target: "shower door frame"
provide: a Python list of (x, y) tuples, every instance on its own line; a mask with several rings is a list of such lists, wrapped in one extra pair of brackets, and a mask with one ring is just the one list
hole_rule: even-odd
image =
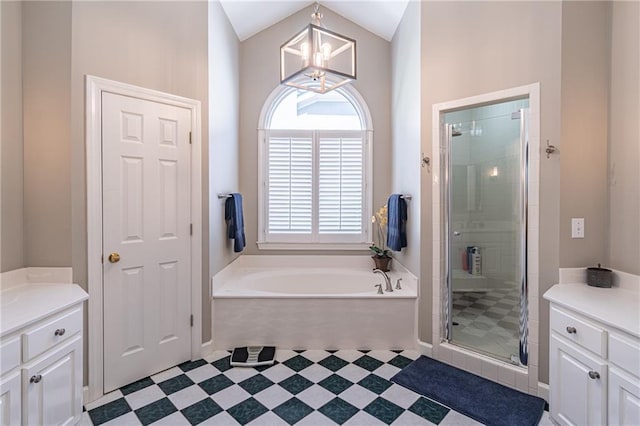
[[(529, 148), (528, 133), (529, 107), (517, 111), (519, 123), (519, 160), (520, 168), (519, 179), (520, 211), (518, 229), (521, 239), (521, 244), (519, 248), (520, 266), (521, 264), (519, 282), (520, 292), (519, 337), (518, 359), (522, 366), (526, 366), (528, 362), (527, 335), (527, 307), (527, 245), (528, 233), (527, 229), (528, 211), (527, 191), (528, 187), (528, 152)], [(445, 122), (441, 124), (444, 126), (445, 152), (442, 158), (445, 178), (442, 183), (445, 187), (443, 201), (445, 216), (443, 227), (445, 238), (444, 242), (445, 250), (445, 273), (443, 301), (443, 312), (444, 340), (455, 345), (453, 333), (453, 322), (452, 313), (453, 309), (452, 294), (453, 288), (451, 260), (453, 258), (451, 226), (453, 219), (453, 209), (451, 203), (453, 196), (452, 169), (453, 133), (453, 125)], [(495, 105), (518, 100), (520, 99), (498, 101), (485, 106)], [(478, 108), (477, 105), (460, 109), (465, 110)], [(516, 119), (513, 112), (510, 120)], [(468, 349), (474, 350), (476, 348), (468, 347)]]
[[(433, 168), (432, 184), (433, 192), (433, 289), (432, 355), (435, 358), (471, 372), (482, 375), (496, 382), (498, 378), (493, 375), (497, 366), (499, 375), (511, 377), (516, 373), (512, 383), (503, 383), (529, 393), (537, 394), (538, 358), (538, 329), (539, 321), (538, 312), (539, 282), (538, 245), (539, 213), (538, 205), (540, 146), (539, 136), (540, 126), (540, 88), (538, 82), (533, 84), (433, 105), (433, 150), (432, 154)], [(449, 280), (449, 234), (449, 222), (446, 192), (450, 190), (448, 167), (450, 131), (444, 121), (444, 115), (449, 112), (515, 100), (529, 98), (528, 142), (529, 146), (528, 167), (521, 171), (525, 174), (526, 191), (523, 201), (530, 200), (523, 212), (527, 247), (523, 254), (523, 267), (526, 271), (528, 320), (527, 327), (521, 334), (528, 334), (529, 340), (528, 368), (519, 367), (454, 344), (449, 343), (448, 328), (446, 313), (450, 308), (447, 280)], [(525, 122), (521, 116), (521, 130)]]

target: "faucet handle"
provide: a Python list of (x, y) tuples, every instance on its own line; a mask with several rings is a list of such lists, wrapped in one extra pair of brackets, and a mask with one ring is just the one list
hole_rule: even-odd
[(383, 294), (382, 286), (381, 282), (380, 284), (377, 284), (373, 286), (378, 288), (377, 293), (378, 294)]
[(401, 284), (402, 278), (398, 278), (396, 282), (396, 284), (395, 289), (397, 290), (401, 290), (402, 288), (400, 282)]

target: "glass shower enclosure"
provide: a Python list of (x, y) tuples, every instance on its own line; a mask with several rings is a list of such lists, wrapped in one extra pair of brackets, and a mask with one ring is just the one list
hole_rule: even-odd
[(519, 99), (445, 113), (447, 146), (445, 157), (446, 171), (444, 203), (446, 211), (446, 287), (444, 305), (445, 336), (449, 342), (513, 364), (527, 365), (527, 267), (526, 263), (527, 237), (527, 148), (528, 99)]

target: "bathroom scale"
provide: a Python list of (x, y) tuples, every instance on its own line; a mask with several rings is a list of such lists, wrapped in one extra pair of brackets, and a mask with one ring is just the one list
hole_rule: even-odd
[(234, 348), (231, 356), (230, 365), (238, 367), (251, 367), (271, 365), (275, 363), (275, 354), (276, 348), (273, 346), (250, 346), (246, 347), (242, 347)]

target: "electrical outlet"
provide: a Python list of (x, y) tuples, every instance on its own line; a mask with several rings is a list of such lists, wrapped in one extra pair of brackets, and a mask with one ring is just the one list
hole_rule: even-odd
[(571, 221), (571, 237), (574, 238), (584, 238), (585, 228), (584, 230), (585, 225), (584, 218), (572, 218)]

